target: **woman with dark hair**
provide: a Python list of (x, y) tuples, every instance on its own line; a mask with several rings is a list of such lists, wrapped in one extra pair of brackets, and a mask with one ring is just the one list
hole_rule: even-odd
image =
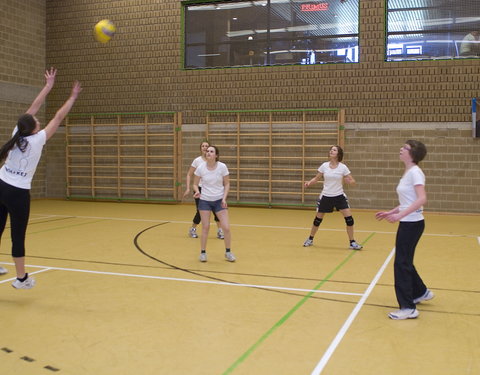
[[(186, 189), (183, 196), (185, 199), (190, 193), (190, 186), (194, 172), (200, 165), (206, 162), (206, 152), (209, 145), (209, 141), (203, 141), (200, 146), (201, 155), (194, 159), (187, 173), (186, 180)], [(201, 220), (200, 214), (198, 208), (199, 198), (194, 198), (196, 206), (196, 213), (192, 221), (192, 225), (188, 231), (188, 235), (192, 238), (198, 238), (198, 235), (196, 231), (196, 227), (200, 224)], [(219, 224), (219, 220), (216, 214), (214, 212), (214, 219), (218, 226), (217, 235), (217, 239), (224, 239), (224, 235), (222, 230)], [(200, 182), (199, 187), (201, 193), (201, 184)]]
[[(30, 206), (30, 194), (31, 182), (40, 159), (43, 147), (48, 139), (54, 135), (61, 123), (72, 107), (81, 91), (81, 86), (79, 82), (74, 83), (70, 96), (44, 129), (40, 130), (40, 124), (35, 116), (45, 101), (46, 97), (54, 85), (56, 74), (56, 70), (52, 68), (45, 73), (46, 84), (34, 100), (25, 114), (20, 117), (10, 139), (0, 149), (0, 161), (6, 160), (0, 171), (0, 238), (4, 231), (8, 215), (10, 214), (12, 247), (12, 255), (15, 265), (17, 277), (12, 284), (15, 289), (31, 289), (35, 284), (35, 280), (25, 272), (25, 236), (29, 218)], [(0, 273), (6, 273), (7, 269), (1, 268)]]
[[(225, 249), (226, 247), (225, 257), (227, 261), (235, 262), (236, 258), (231, 251), (231, 236), (227, 202), (226, 200), (230, 189), (229, 174), (227, 166), (223, 163), (219, 161), (219, 149), (215, 146), (208, 146), (206, 153), (206, 162), (202, 164), (195, 170), (195, 174), (193, 186), (195, 192), (194, 197), (199, 199), (198, 208), (200, 212), (202, 227), (200, 262), (207, 262), (206, 247), (210, 223), (211, 212), (215, 213), (220, 221), (220, 225), (224, 233)], [(199, 182), (202, 181), (202, 189), (200, 193)]]
[(425, 186), (425, 175), (417, 164), (423, 160), (427, 153), (425, 145), (419, 141), (409, 140), (401, 148), (399, 157), (405, 166), (405, 171), (396, 189), (400, 205), (389, 211), (378, 212), (375, 216), (379, 220), (385, 219), (391, 223), (399, 222), (396, 238), (394, 268), (395, 290), (400, 309), (389, 313), (389, 318), (397, 320), (412, 319), (418, 317), (419, 313), (416, 308), (416, 304), (432, 299), (434, 295), (426, 286), (417, 272), (413, 263), (416, 246), (420, 239), (425, 227), (423, 212), (423, 206), (427, 201)]
[(329, 161), (322, 164), (318, 169), (317, 175), (309, 181), (304, 184), (306, 188), (317, 182), (323, 177), (323, 189), (318, 200), (317, 213), (314, 219), (309, 238), (304, 241), (303, 247), (312, 246), (314, 237), (317, 232), (325, 214), (333, 212), (334, 208), (340, 211), (344, 217), (346, 224), (346, 229), (350, 243), (349, 248), (355, 250), (359, 250), (363, 247), (354, 240), (354, 222), (348, 201), (343, 189), (343, 182), (354, 186), (355, 181), (346, 165), (342, 163), (343, 157), (343, 150), (340, 146), (336, 145), (330, 148), (329, 153)]

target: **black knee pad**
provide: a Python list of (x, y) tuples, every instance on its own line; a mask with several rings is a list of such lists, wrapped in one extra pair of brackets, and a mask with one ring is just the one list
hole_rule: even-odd
[(323, 219), (316, 217), (315, 218), (313, 222), (313, 225), (317, 227), (320, 226), (321, 223)]
[(352, 216), (349, 216), (344, 218), (347, 226), (353, 226), (354, 224), (354, 220)]

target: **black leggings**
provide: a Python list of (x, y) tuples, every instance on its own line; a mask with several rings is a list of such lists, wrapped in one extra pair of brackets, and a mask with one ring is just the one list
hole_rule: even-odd
[(400, 308), (407, 308), (414, 309), (415, 305), (412, 300), (425, 294), (427, 288), (417, 272), (413, 263), (416, 246), (424, 230), (425, 224), (424, 220), (414, 222), (400, 222), (398, 228), (396, 239), (396, 246), (394, 266), (395, 289), (398, 302)]
[(30, 190), (18, 188), (10, 185), (1, 180), (0, 181), (0, 239), (3, 234), (5, 228), (8, 214), (10, 216), (12, 247), (12, 257), (25, 257), (25, 236), (29, 218), (30, 208)]
[[(193, 219), (193, 223), (197, 225), (199, 225), (201, 221), (200, 213), (199, 212), (198, 207), (200, 199), (201, 198), (195, 198), (196, 209), (197, 209), (196, 213)], [(215, 222), (219, 222), (219, 220), (214, 211), (213, 213)], [(201, 187), (199, 187), (199, 191), (201, 194)]]

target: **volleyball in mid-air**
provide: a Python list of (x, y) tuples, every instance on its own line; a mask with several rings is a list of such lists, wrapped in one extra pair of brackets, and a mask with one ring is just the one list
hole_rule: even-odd
[(96, 24), (94, 28), (94, 32), (96, 40), (102, 43), (107, 43), (114, 36), (116, 29), (115, 25), (109, 20), (105, 19), (100, 21)]

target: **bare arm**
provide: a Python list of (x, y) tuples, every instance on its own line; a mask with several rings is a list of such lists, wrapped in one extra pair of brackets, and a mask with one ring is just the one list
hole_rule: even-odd
[(389, 211), (381, 211), (376, 213), (375, 216), (377, 220), (381, 220), (384, 219), (390, 215), (395, 214), (399, 212), (399, 206), (396, 207)]
[(309, 181), (304, 184), (305, 187), (307, 188), (313, 184), (317, 182), (323, 177), (323, 173), (318, 172), (316, 176)]
[(223, 208), (227, 208), (227, 202), (226, 200), (229, 193), (230, 188), (229, 175), (223, 177), (224, 193), (222, 200), (222, 206)]
[(47, 140), (53, 136), (57, 130), (63, 120), (69, 112), (73, 106), (79, 94), (82, 90), (80, 83), (77, 81), (75, 81), (69, 98), (67, 100), (62, 106), (56, 113), (53, 119), (49, 122), (45, 128), (46, 133), (47, 137)]
[(200, 180), (200, 176), (194, 175), (193, 187), (194, 193), (194, 198), (200, 198), (199, 184)]
[(348, 175), (344, 177), (344, 179), (345, 183), (350, 185), (355, 186), (356, 182), (355, 180), (351, 174), (348, 174)]
[(54, 85), (57, 70), (51, 67), (49, 71), (48, 69), (45, 73), (46, 84), (34, 100), (26, 112), (28, 114), (35, 116), (41, 107), (44, 103), (47, 96), (53, 87)]
[(186, 189), (184, 193), (183, 197), (185, 197), (190, 194), (190, 189), (191, 179), (196, 169), (195, 167), (191, 166), (188, 171), (186, 177)]

